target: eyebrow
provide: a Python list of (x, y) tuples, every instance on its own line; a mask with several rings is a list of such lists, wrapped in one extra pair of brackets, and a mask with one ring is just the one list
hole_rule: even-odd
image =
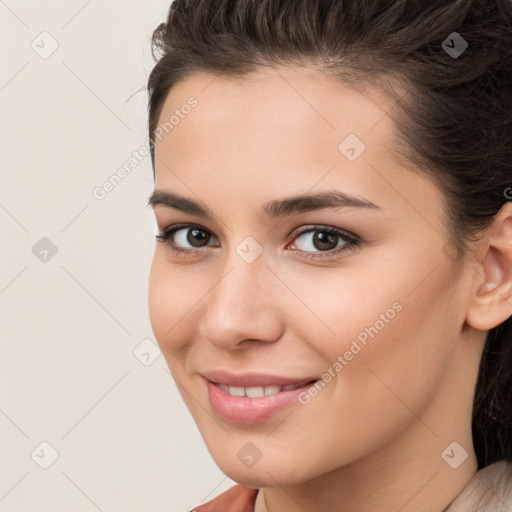
[[(261, 211), (264, 218), (271, 219), (302, 213), (326, 209), (349, 207), (372, 209), (381, 209), (381, 207), (364, 198), (347, 194), (337, 190), (331, 190), (310, 194), (298, 195), (280, 199), (272, 200), (264, 204)], [(190, 214), (195, 215), (209, 219), (213, 219), (214, 215), (211, 210), (195, 201), (175, 194), (168, 191), (155, 189), (149, 199), (148, 206), (162, 206), (175, 209)]]

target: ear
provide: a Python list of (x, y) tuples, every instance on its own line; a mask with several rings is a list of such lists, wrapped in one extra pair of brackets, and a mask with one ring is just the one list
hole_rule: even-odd
[(493, 222), (480, 242), (482, 245), (479, 250), (479, 260), (476, 264), (474, 280), (473, 294), (469, 301), (466, 322), (476, 329), (484, 331), (490, 330), (503, 322), (512, 315), (512, 202), (506, 202), (498, 213)]

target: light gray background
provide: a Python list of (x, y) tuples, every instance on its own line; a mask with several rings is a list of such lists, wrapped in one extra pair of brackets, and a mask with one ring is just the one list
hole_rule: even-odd
[[(64, 0), (58, 1), (0, 0), (1, 54), (0, 79), (1, 139), (0, 226), (2, 236), (0, 275), (0, 436), (0, 512), (58, 511), (182, 511), (208, 500), (234, 484), (215, 465), (177, 390), (151, 331), (147, 302), (147, 286), (156, 230), (153, 214), (146, 204), (153, 187), (150, 157), (146, 156), (102, 201), (95, 198), (92, 191), (110, 178), (147, 140), (147, 76), (153, 65), (149, 44), (152, 31), (165, 16), (171, 0)], [(57, 247), (57, 253), (45, 252), (49, 244), (44, 237)], [(48, 56), (53, 41), (59, 46)]]

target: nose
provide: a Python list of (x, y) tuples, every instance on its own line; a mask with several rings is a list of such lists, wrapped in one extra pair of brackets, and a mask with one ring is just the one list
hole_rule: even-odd
[(226, 350), (247, 346), (247, 342), (274, 342), (282, 336), (285, 315), (278, 298), (289, 299), (282, 283), (267, 266), (265, 260), (262, 256), (250, 264), (235, 255), (224, 268), (225, 270), (205, 299), (208, 301), (206, 314), (203, 318), (201, 326), (202, 335), (217, 347)]

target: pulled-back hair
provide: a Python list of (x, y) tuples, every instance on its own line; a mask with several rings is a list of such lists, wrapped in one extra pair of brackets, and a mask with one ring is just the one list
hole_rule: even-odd
[[(273, 65), (308, 66), (363, 91), (370, 88), (381, 89), (395, 105), (388, 113), (395, 123), (401, 144), (397, 144), (397, 152), (437, 184), (445, 197), (445, 217), (454, 264), (463, 262), (470, 240), (478, 240), (478, 234), (489, 226), (500, 209), (512, 196), (507, 193), (512, 188), (512, 1), (506, 0), (173, 0), (167, 19), (155, 29), (152, 39), (152, 53), (157, 62), (149, 77), (149, 134), (154, 174), (155, 131), (166, 98), (172, 86), (195, 72), (206, 71), (239, 78)], [(510, 318), (489, 331), (480, 365), (474, 400), (472, 430), (479, 470), (502, 459), (512, 462), (512, 322)], [(469, 46), (459, 55), (447, 51), (464, 40)]]

